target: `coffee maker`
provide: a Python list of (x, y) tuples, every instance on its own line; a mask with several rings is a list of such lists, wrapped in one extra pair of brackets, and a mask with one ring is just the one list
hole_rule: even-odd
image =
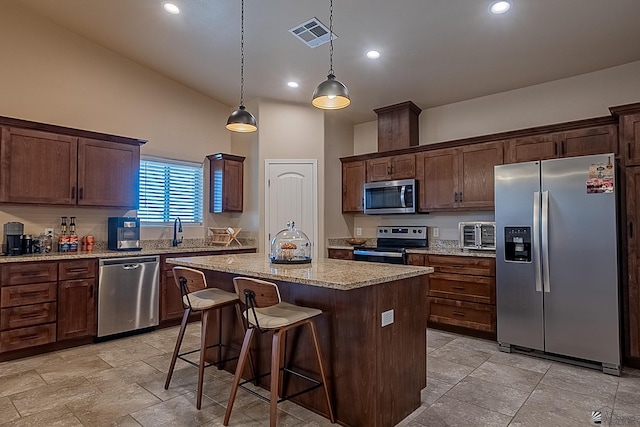
[(136, 251), (142, 249), (140, 242), (140, 223), (138, 218), (134, 217), (108, 217), (108, 249), (112, 250), (129, 251)]
[(22, 255), (22, 246), (21, 237), (24, 232), (24, 225), (19, 222), (9, 222), (4, 224), (3, 230), (4, 232), (4, 241), (3, 250), (4, 254), (12, 256), (15, 255)]

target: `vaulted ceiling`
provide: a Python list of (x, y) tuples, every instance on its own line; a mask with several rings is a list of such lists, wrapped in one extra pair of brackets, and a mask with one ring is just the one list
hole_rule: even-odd
[[(640, 0), (514, 0), (514, 7), (505, 15), (488, 14), (489, 0), (334, 0), (334, 68), (337, 78), (349, 88), (352, 105), (339, 113), (356, 123), (375, 119), (374, 109), (411, 99), (423, 109), (581, 74), (640, 60)], [(240, 71), (240, 0), (174, 0), (181, 10), (179, 15), (171, 15), (164, 11), (160, 0), (7, 0), (125, 57), (233, 107), (239, 103)], [(288, 29), (314, 17), (329, 26), (329, 2), (317, 0), (245, 0), (245, 100), (263, 97), (290, 102), (310, 102), (313, 89), (325, 79), (329, 68), (329, 44), (311, 49), (289, 33)], [(364, 52), (374, 48), (383, 55), (377, 60), (366, 59)], [(285, 85), (291, 79), (301, 85), (295, 90)]]

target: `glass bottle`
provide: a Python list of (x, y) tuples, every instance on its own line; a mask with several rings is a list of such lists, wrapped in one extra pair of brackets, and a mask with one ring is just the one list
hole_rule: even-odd
[(78, 250), (78, 236), (76, 233), (76, 228), (75, 217), (71, 216), (73, 217), (70, 217), (69, 232), (69, 252), (77, 252)]
[(62, 217), (61, 226), (61, 234), (58, 239), (58, 248), (59, 252), (68, 252), (69, 250), (69, 237), (67, 234), (67, 217)]

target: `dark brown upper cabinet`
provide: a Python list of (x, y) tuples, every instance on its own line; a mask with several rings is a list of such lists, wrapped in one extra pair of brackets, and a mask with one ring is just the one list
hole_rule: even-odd
[(117, 207), (136, 209), (138, 205), (138, 193), (140, 150), (138, 142), (131, 144), (84, 138), (53, 132), (24, 128), (5, 126), (2, 130), (2, 139), (0, 145), (1, 164), (0, 169), (0, 201), (6, 203), (57, 205), (78, 205), (102, 207)]
[(419, 143), (419, 116), (421, 109), (410, 101), (381, 108), (374, 110), (378, 116), (378, 151), (381, 152), (417, 146)]
[(209, 210), (211, 213), (232, 212), (243, 212), (243, 164), (245, 157), (228, 154), (219, 153), (207, 156), (210, 162), (210, 205)]
[(514, 163), (543, 160), (558, 158), (611, 153), (618, 154), (617, 125), (604, 125), (593, 127), (524, 137), (512, 139), (508, 144), (507, 148), (506, 163)]

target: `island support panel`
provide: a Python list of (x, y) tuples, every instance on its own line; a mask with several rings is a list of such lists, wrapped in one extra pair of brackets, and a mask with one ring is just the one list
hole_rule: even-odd
[[(351, 290), (341, 290), (287, 282), (277, 281), (283, 300), (290, 303), (322, 309), (323, 314), (315, 319), (329, 389), (337, 421), (346, 426), (392, 427), (419, 407), (421, 403), (420, 392), (426, 385), (426, 293), (424, 278), (415, 277)], [(309, 329), (304, 327), (287, 334), (285, 365), (314, 378), (320, 377)], [(256, 334), (252, 348), (258, 374), (270, 371), (271, 333)], [(234, 309), (223, 309), (223, 341), (232, 343), (234, 347), (241, 348), (243, 336)], [(291, 399), (301, 405), (327, 417), (326, 401), (320, 388)], [(208, 284), (233, 292), (233, 274), (205, 270)], [(282, 386), (285, 394), (290, 395), (305, 388), (309, 384), (289, 374)], [(382, 328), (382, 313), (394, 309), (394, 323)], [(207, 339), (211, 343), (217, 342), (218, 327), (213, 327)], [(209, 351), (207, 357), (210, 361), (216, 361), (219, 355), (215, 349)], [(226, 371), (235, 372), (236, 361), (225, 364)], [(259, 384), (269, 389), (269, 377), (264, 377)], [(244, 373), (244, 378), (249, 378), (251, 372), (247, 366)], [(223, 359), (235, 355), (225, 351)]]

